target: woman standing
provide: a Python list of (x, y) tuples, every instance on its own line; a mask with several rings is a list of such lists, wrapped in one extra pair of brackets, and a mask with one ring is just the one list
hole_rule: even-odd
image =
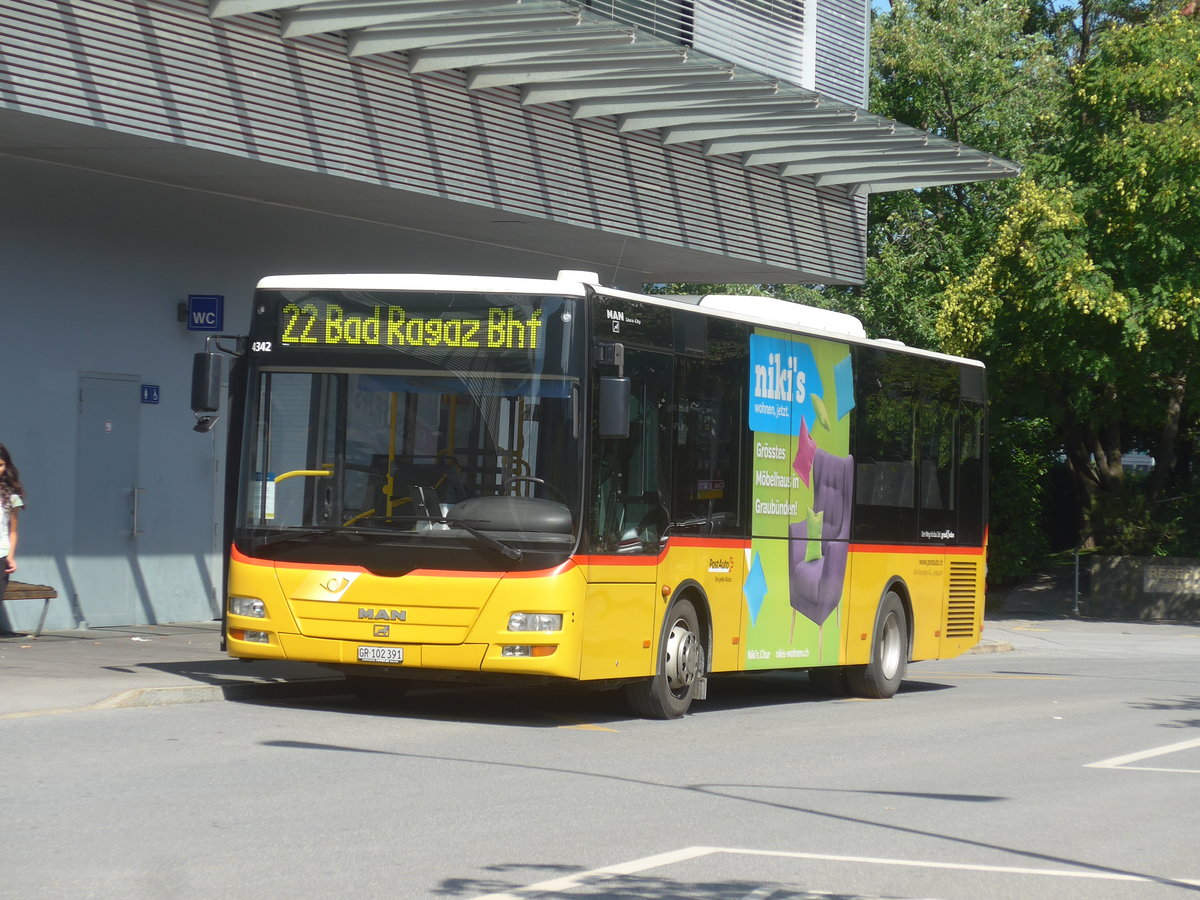
[(7, 586), (10, 575), (17, 569), (15, 555), (18, 537), (18, 522), (20, 509), (24, 506), (23, 497), (24, 490), (20, 482), (19, 474), (6, 447), (0, 443), (0, 595)]

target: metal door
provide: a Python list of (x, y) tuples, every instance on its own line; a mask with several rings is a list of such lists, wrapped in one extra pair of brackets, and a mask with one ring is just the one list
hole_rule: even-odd
[[(141, 583), (137, 566), (137, 510), (142, 496), (137, 484), (137, 460), (139, 443), (140, 383), (134, 376), (81, 376), (76, 472), (74, 547), (72, 573), (80, 614), (87, 626), (126, 625), (138, 622), (136, 586)], [(143, 617), (140, 621), (152, 621), (152, 617)]]

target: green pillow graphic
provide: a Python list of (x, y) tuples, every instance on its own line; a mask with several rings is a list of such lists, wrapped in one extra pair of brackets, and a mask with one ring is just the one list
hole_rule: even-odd
[(822, 544), (823, 512), (816, 512), (810, 508), (807, 512), (807, 538), (805, 558), (806, 563), (823, 558)]

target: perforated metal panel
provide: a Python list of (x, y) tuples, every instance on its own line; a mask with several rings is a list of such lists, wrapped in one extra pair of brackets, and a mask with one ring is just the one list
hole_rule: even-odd
[(945, 626), (945, 634), (947, 638), (969, 638), (977, 635), (976, 624), (979, 613), (979, 602), (981, 593), (979, 579), (980, 566), (976, 562), (951, 560), (949, 570), (947, 616)]
[(866, 0), (841, 0), (837, 2), (820, 1), (816, 6), (815, 78), (814, 87), (819, 92), (859, 106), (866, 106), (868, 102), (868, 71), (866, 63), (869, 52), (870, 21), (869, 4)]
[[(839, 187), (816, 189), (808, 179), (781, 180), (774, 172), (745, 171), (735, 159), (705, 157), (696, 142), (666, 146), (655, 132), (620, 133), (614, 116), (573, 121), (565, 103), (523, 107), (517, 86), (469, 92), (464, 72), (446, 71), (413, 78), (404, 57), (395, 53), (350, 60), (343, 37), (323, 34), (283, 43), (274, 17), (259, 15), (212, 22), (200, 0), (163, 0), (149, 4), (31, 0), (18, 11), (7, 4), (0, 23), (8, 38), (2, 93), (9, 108), (114, 132), (379, 186), (402, 196), (416, 194), (542, 219), (779, 268), (779, 278), (840, 282), (861, 280), (863, 269), (863, 206)], [(146, 177), (187, 184), (190, 173), (183, 161), (146, 155)], [(663, 253), (659, 278), (691, 278), (686, 262)], [(97, 149), (92, 164), (136, 169), (138, 157), (115, 149), (109, 162)], [(255, 197), (256, 185), (248, 180), (239, 190)], [(53, 147), (35, 151), (44, 158), (55, 158)]]

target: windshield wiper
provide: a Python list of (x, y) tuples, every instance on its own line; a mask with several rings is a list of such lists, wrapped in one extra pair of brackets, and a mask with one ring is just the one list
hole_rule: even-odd
[(480, 529), (466, 523), (460, 519), (450, 520), (443, 517), (427, 520), (433, 522), (446, 524), (453, 528), (460, 528), (479, 540), (497, 550), (507, 558), (519, 562), (523, 557), (523, 553), (520, 549), (512, 547), (493, 537)]
[(305, 542), (330, 535), (341, 529), (324, 527), (322, 528), (314, 528), (285, 534), (270, 538), (263, 538), (255, 544), (256, 550), (292, 542)]
[(307, 542), (314, 541), (319, 538), (341, 538), (370, 535), (375, 536), (393, 536), (399, 532), (390, 529), (354, 528), (325, 526), (306, 529), (262, 539), (255, 544), (256, 548), (265, 548), (295, 542)]

